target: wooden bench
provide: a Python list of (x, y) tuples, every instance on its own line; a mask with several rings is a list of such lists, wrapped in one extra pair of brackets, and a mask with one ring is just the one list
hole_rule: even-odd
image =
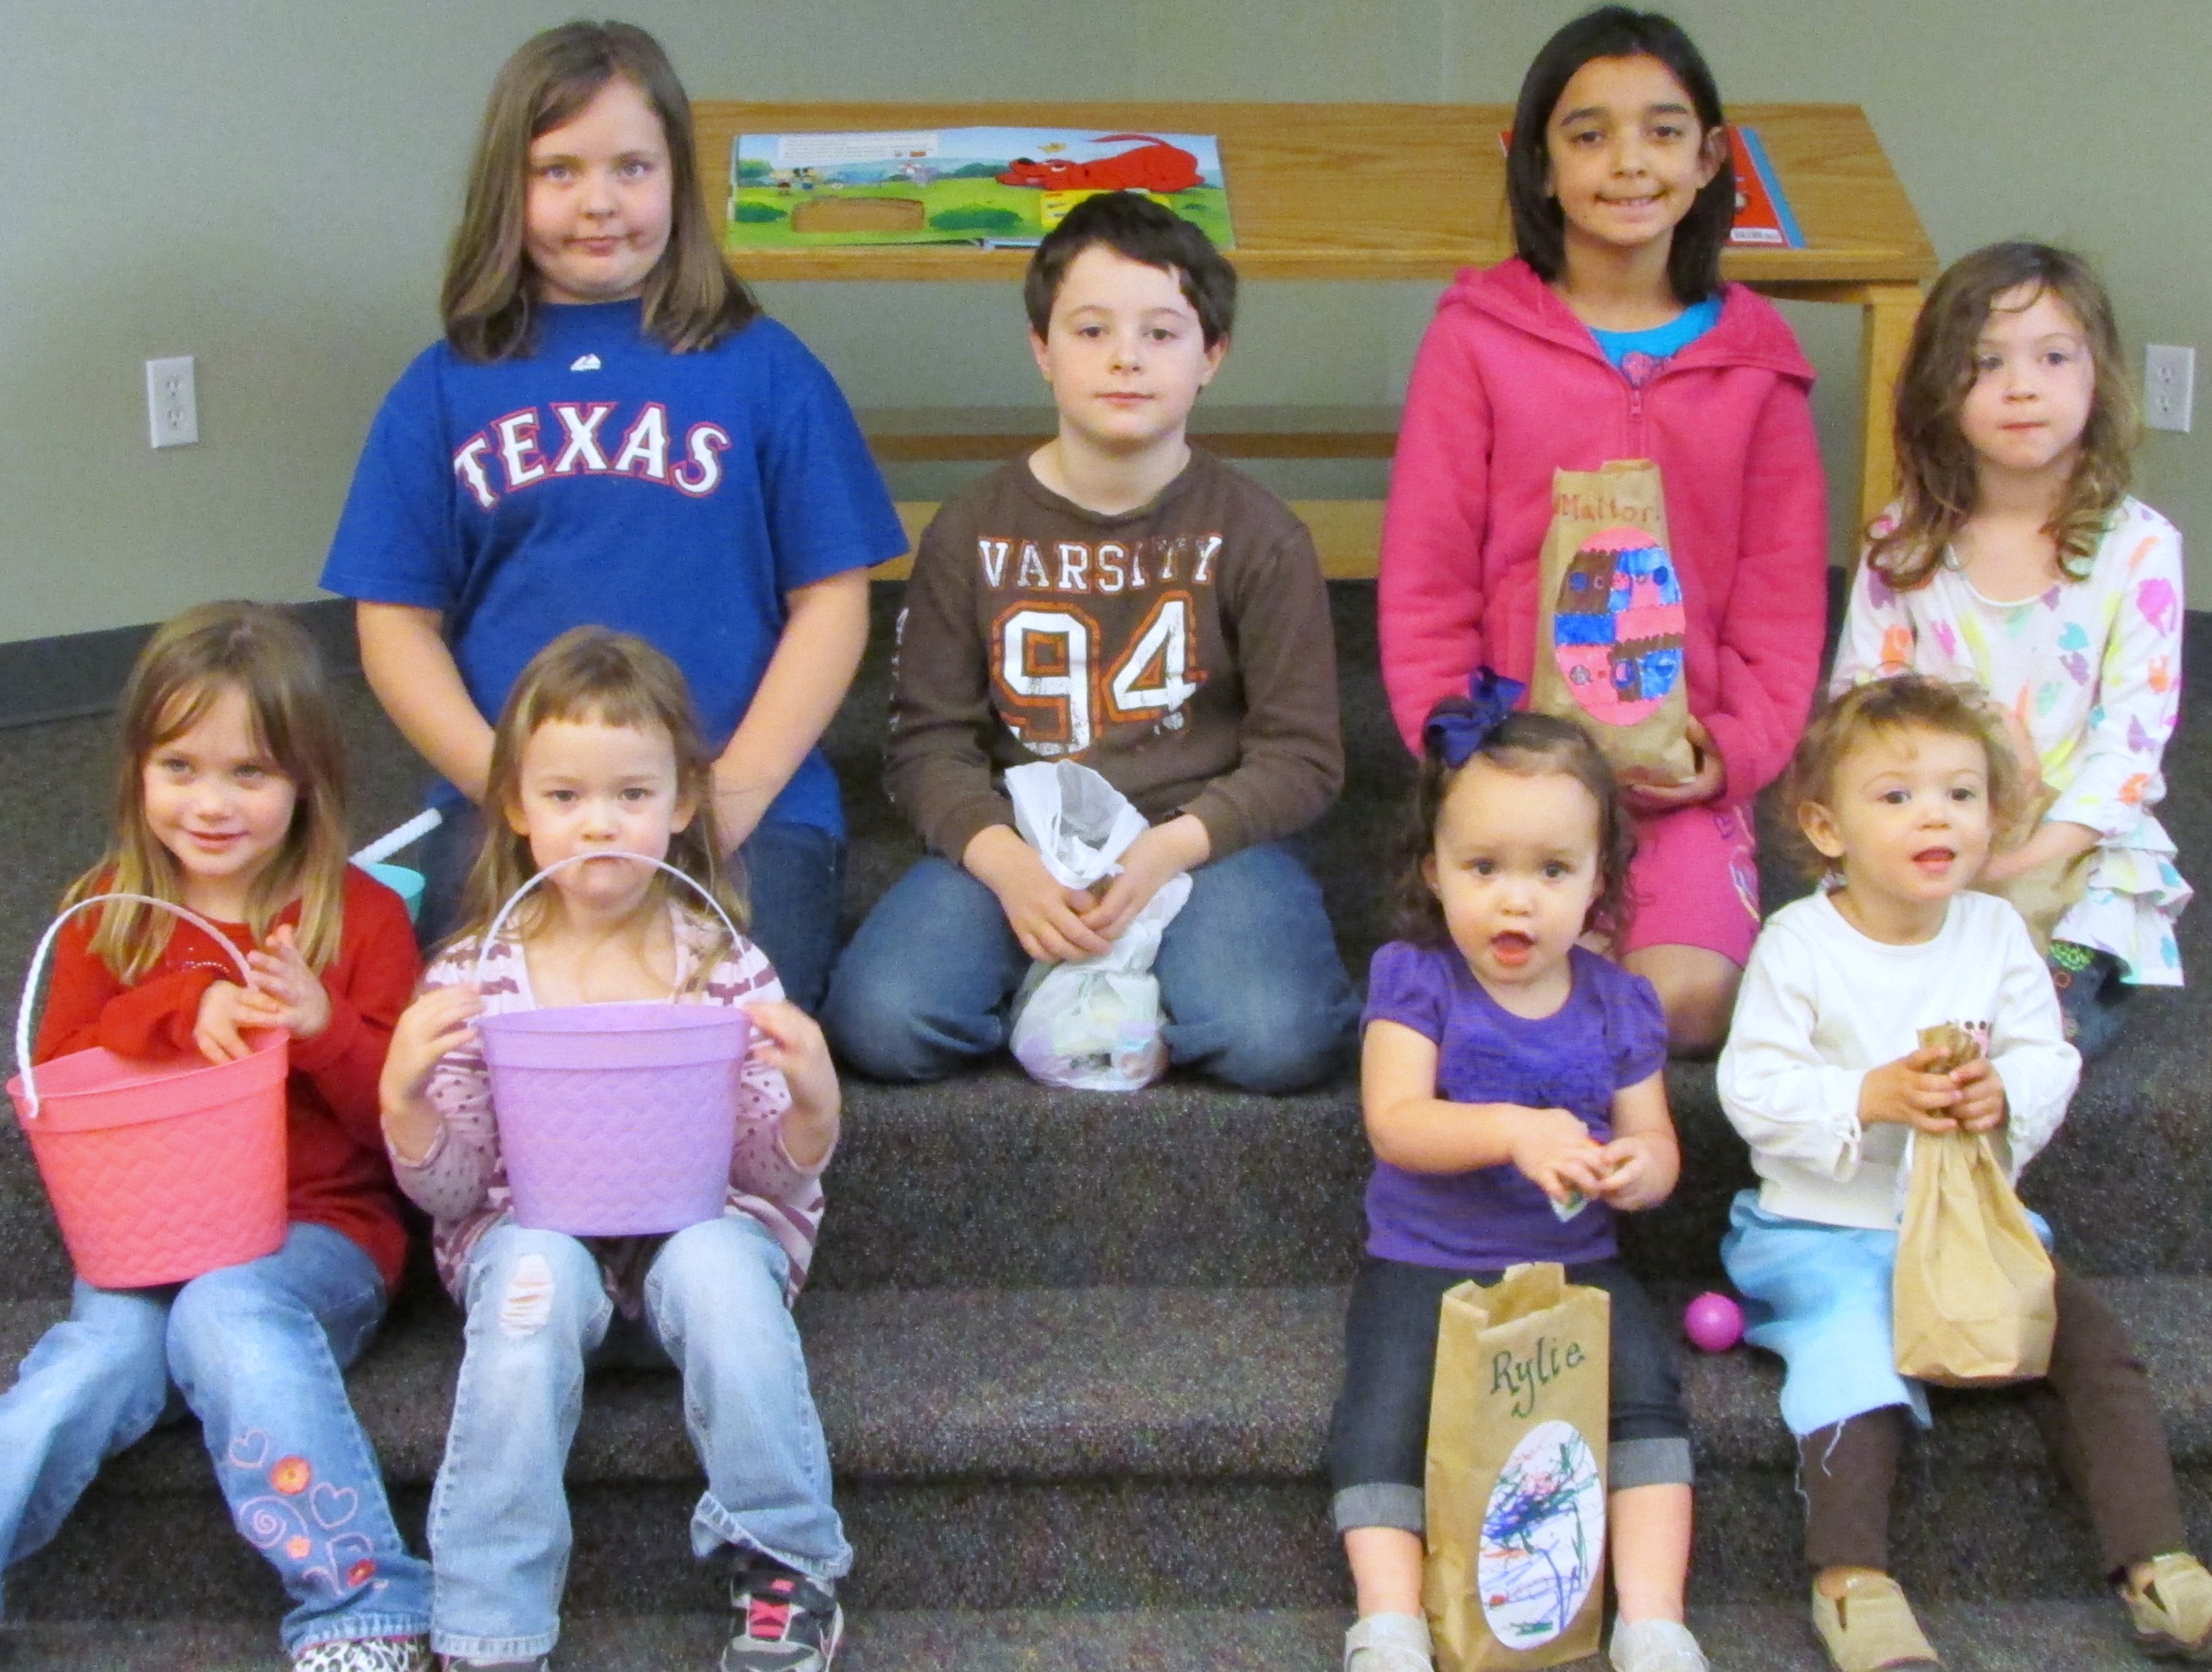
[[(965, 125), (1052, 125), (1115, 131), (1208, 133), (1218, 136), (1237, 238), (1232, 257), (1243, 279), (1447, 280), (1462, 266), (1493, 264), (1511, 252), (1499, 136), (1512, 115), (1505, 105), (1066, 103), (702, 103), (695, 108), (702, 186), (716, 218), (726, 218), (733, 141), (742, 133), (917, 130)], [(1862, 523), (1887, 503), (1894, 478), (1888, 426), (1894, 385), (1936, 253), (1864, 113), (1856, 106), (1742, 103), (1730, 107), (1731, 119), (1758, 130), (1808, 244), (1805, 250), (1731, 247), (1723, 271), (1774, 297), (1857, 307), (1862, 314), (1863, 403), (1856, 502)], [(1200, 408), (1194, 432), (1230, 457), (1370, 459), (1389, 456), (1396, 416), (1387, 409), (1317, 406), (1259, 410)], [(910, 245), (741, 251), (732, 262), (749, 280), (1019, 281), (1025, 251)], [(1046, 415), (1006, 409), (909, 409), (863, 415), (876, 454), (886, 463), (1000, 458), (1050, 432)], [(1364, 500), (1299, 501), (1332, 573), (1372, 575), (1380, 503)], [(915, 529), (933, 507), (914, 502), (901, 508)]]

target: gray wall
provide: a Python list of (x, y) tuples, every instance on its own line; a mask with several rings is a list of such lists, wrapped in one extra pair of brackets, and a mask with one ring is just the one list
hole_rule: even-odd
[[(574, 10), (542, 0), (0, 0), (0, 156), (8, 160), (0, 267), (0, 642), (150, 621), (209, 596), (308, 597), (368, 421), (389, 381), (436, 329), (434, 292), (466, 151), (492, 70), (524, 35)], [(2198, 343), (2212, 357), (2212, 144), (2200, 122), (2212, 66), (2212, 4), (2197, 0), (1675, 0), (1734, 100), (1851, 100), (1865, 106), (1944, 257), (1999, 236), (2029, 234), (2073, 243), (2104, 266), (2130, 339)], [(625, 12), (661, 35), (696, 97), (1510, 100), (1529, 54), (1576, 0), (1148, 0), (1126, 4), (1006, 0), (635, 0)], [(767, 300), (821, 351), (857, 403), (984, 404), (1036, 399), (1011, 291), (1000, 287), (782, 285)], [(1218, 401), (1353, 403), (1395, 399), (1433, 296), (1432, 286), (1254, 286)], [(1825, 376), (1819, 403), (1835, 482), (1849, 490), (1856, 397), (1855, 323), (1839, 310), (1798, 308), (1792, 314)], [(2192, 436), (2154, 436), (2143, 453), (2144, 493), (2191, 531), (2212, 535), (2212, 386)], [(141, 361), (181, 352), (199, 357), (202, 443), (156, 454), (146, 446)], [(1316, 494), (1371, 491), (1376, 480), (1337, 469), (1279, 482)], [(2195, 560), (2199, 600), (2212, 599), (2212, 540)]]

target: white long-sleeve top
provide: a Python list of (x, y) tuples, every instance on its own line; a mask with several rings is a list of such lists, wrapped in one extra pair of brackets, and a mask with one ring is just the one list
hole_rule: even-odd
[[(470, 1254), (480, 1237), (512, 1211), (492, 1100), (489, 1075), (479, 1045), (472, 1042), (440, 1059), (427, 1090), (444, 1124), (429, 1149), (414, 1163), (392, 1156), (398, 1185), (434, 1220), (434, 1250), (441, 1280), (456, 1299), (465, 1299)], [(825, 1203), (820, 1179), (829, 1157), (804, 1168), (790, 1159), (781, 1136), (791, 1096), (781, 1072), (749, 1057), (741, 1069), (733, 1118), (738, 1130), (724, 1214), (751, 1216), (770, 1232), (789, 1257), (788, 1295), (794, 1297), (807, 1275)], [(747, 939), (726, 952), (702, 983), (692, 979), (710, 930), (689, 913), (672, 906), (679, 991), (696, 987), (699, 1003), (727, 1006), (782, 997), (782, 987), (764, 954)], [(486, 1016), (538, 1009), (523, 948), (511, 935), (495, 943), (484, 955), (480, 993)], [(611, 1294), (626, 1312), (635, 1312), (646, 1270), (659, 1239), (590, 1239)], [(477, 947), (472, 940), (448, 948), (424, 973), (424, 990), (474, 979)]]
[(2008, 1098), (2008, 1121), (1998, 1135), (2014, 1178), (2057, 1130), (2080, 1075), (2079, 1052), (2065, 1042), (2053, 983), (2016, 910), (1998, 898), (1966, 891), (1953, 897), (1939, 934), (1927, 942), (1899, 946), (1877, 942), (1851, 926), (1825, 893), (1778, 911), (1759, 936), (1743, 978), (1727, 1045), (1718, 1062), (1718, 1091), (1729, 1118), (1750, 1146), (1765, 1211), (1786, 1217), (1859, 1228), (1894, 1229), (1899, 1221), (1899, 1172), (1910, 1127), (1885, 1124), (1863, 1129), (1856, 1113), (1865, 1073), (1917, 1050), (1920, 1029), (1950, 1021), (1983, 1033)]

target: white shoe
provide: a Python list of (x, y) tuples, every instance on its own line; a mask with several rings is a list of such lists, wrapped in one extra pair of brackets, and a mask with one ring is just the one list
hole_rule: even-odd
[(1650, 1620), (1632, 1623), (1616, 1618), (1607, 1657), (1615, 1672), (1709, 1672), (1709, 1664), (1692, 1633), (1681, 1623), (1662, 1620)]
[(1426, 1621), (1420, 1616), (1399, 1614), (1376, 1614), (1360, 1620), (1346, 1633), (1344, 1672), (1433, 1672), (1432, 1642)]

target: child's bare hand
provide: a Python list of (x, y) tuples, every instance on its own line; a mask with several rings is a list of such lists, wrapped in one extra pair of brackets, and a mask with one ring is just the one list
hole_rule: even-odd
[(1670, 1195), (1677, 1178), (1679, 1163), (1666, 1149), (1644, 1136), (1619, 1136), (1600, 1148), (1601, 1164), (1606, 1170), (1593, 1193), (1618, 1210), (1634, 1212), (1656, 1207)]
[(197, 1012), (193, 1036), (195, 1045), (210, 1063), (222, 1063), (250, 1056), (254, 1046), (242, 1036), (245, 1030), (272, 1025), (259, 1018), (250, 1003), (251, 990), (234, 983), (216, 980), (204, 993)]
[(1576, 1194), (1597, 1196), (1606, 1172), (1601, 1147), (1592, 1140), (1583, 1122), (1565, 1108), (1528, 1109), (1518, 1118), (1512, 1148), (1512, 1163), (1553, 1201), (1565, 1205)]
[(1083, 916), (1085, 925), (1109, 942), (1118, 939), (1124, 930), (1171, 878), (1205, 863), (1210, 853), (1210, 841), (1203, 824), (1194, 817), (1185, 815), (1146, 830), (1121, 856), (1121, 870), (1111, 881), (1103, 898)]
[(742, 1006), (754, 1029), (749, 1056), (781, 1073), (792, 1093), (794, 1106), (814, 1114), (836, 1112), (841, 1103), (840, 1087), (822, 1029), (815, 1021), (793, 1004), (781, 1001), (763, 1001)]
[(1958, 1124), (1968, 1132), (1987, 1132), (2002, 1127), (2008, 1118), (2008, 1106), (2003, 1081), (1992, 1063), (1985, 1058), (1978, 1058), (1953, 1071), (1950, 1077), (1960, 1097), (1954, 1111)]
[(825, 1159), (838, 1136), (841, 1100), (839, 1085), (822, 1030), (813, 1019), (793, 1004), (779, 1001), (763, 1001), (742, 1007), (755, 1027), (750, 1057), (781, 1072), (790, 1090), (793, 1104), (783, 1122), (781, 1136), (784, 1151), (792, 1161), (803, 1167), (816, 1166)]
[(972, 839), (963, 857), (963, 866), (993, 891), (1027, 956), (1046, 961), (1079, 961), (1107, 952), (1111, 942), (1084, 920), (1096, 903), (1086, 891), (1061, 885), (1045, 866), (1042, 858), (1010, 827), (993, 826)]
[(472, 1021), (485, 1008), (474, 985), (464, 984), (432, 989), (416, 999), (402, 1015), (395, 1026), (380, 1081), (380, 1100), (387, 1118), (395, 1111), (418, 1111), (433, 1070), (447, 1054), (471, 1042), (477, 1035)]
[(328, 1026), (332, 1009), (328, 991), (297, 947), (292, 926), (285, 924), (271, 933), (266, 949), (258, 949), (247, 954), (252, 984), (245, 1004), (252, 1017), (248, 1026), (283, 1027), (295, 1039), (307, 1039), (319, 1035)]
[(1947, 1134), (1959, 1130), (1955, 1113), (1962, 1095), (1951, 1074), (1932, 1071), (1945, 1055), (1941, 1048), (1924, 1046), (1903, 1057), (1868, 1072), (1863, 1078), (1857, 1113), (1862, 1126), (1881, 1124), (1906, 1124), (1925, 1132)]
[(1672, 782), (1656, 781), (1642, 770), (1632, 768), (1622, 775), (1621, 787), (1624, 797), (1635, 810), (1655, 813), (1711, 801), (1721, 793), (1726, 784), (1726, 763), (1713, 743), (1711, 735), (1693, 715), (1685, 721), (1685, 736), (1692, 746), (1696, 765), (1690, 777)]

